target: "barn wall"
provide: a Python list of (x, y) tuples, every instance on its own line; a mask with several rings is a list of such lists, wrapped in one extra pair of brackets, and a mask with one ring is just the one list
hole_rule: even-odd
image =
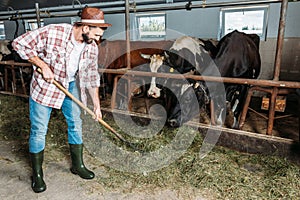
[[(174, 39), (182, 35), (188, 35), (203, 38), (209, 38), (216, 39), (218, 38), (219, 24), (219, 16), (220, 8), (208, 8), (206, 9), (193, 9), (190, 11), (181, 10), (173, 11), (166, 11), (167, 40)], [(281, 69), (280, 80), (295, 81), (300, 81), (300, 72), (299, 68), (300, 64), (300, 60), (298, 55), (300, 55), (300, 32), (299, 25), (300, 17), (299, 13), (300, 7), (300, 2), (289, 2), (287, 12), (285, 32), (285, 38), (283, 48), (282, 64)], [(279, 3), (272, 3), (269, 8), (269, 17), (267, 33), (267, 37), (265, 41), (261, 41), (260, 46), (260, 50), (262, 62), (262, 70), (259, 79), (272, 79), (273, 77), (274, 65), (276, 50), (281, 4)], [(111, 40), (120, 39), (125, 39), (124, 24), (125, 19), (123, 14), (118, 15), (107, 15), (105, 19), (114, 25), (106, 31), (104, 37)], [(131, 14), (131, 29), (135, 29), (134, 23), (135, 13)], [(135, 40), (138, 39), (133, 30), (131, 33), (131, 40)]]
[[(219, 16), (220, 8), (207, 8), (205, 9), (193, 9), (190, 11), (182, 10), (170, 11), (166, 11), (167, 40), (174, 39), (182, 35), (188, 35), (203, 38), (209, 38), (218, 39), (219, 24)], [(300, 2), (289, 2), (288, 7), (285, 34), (285, 38), (283, 48), (283, 53), (280, 80), (291, 80), (300, 81), (299, 67), (300, 61), (299, 57), (300, 53), (300, 32), (299, 25), (300, 17), (299, 13), (300, 7)], [(262, 61), (262, 71), (259, 78), (262, 79), (272, 79), (275, 57), (277, 38), (281, 3), (270, 4), (269, 13), (269, 18), (267, 34), (267, 38), (265, 41), (261, 41), (260, 50)], [(114, 24), (104, 33), (104, 38), (111, 40), (125, 39), (125, 14), (107, 14), (105, 17), (108, 22)], [(13, 39), (16, 28), (15, 22), (11, 21), (5, 21), (6, 34), (8, 41)], [(65, 22), (67, 23), (71, 23), (71, 18), (67, 18), (44, 18), (44, 24)], [(137, 38), (134, 21), (136, 13), (130, 13), (131, 40), (136, 40)], [(20, 20), (19, 25), (18, 35), (22, 34), (25, 31)]]
[(46, 25), (56, 23), (71, 23), (71, 18), (69, 17), (62, 17), (58, 18), (47, 18), (43, 19), (44, 23), (44, 25)]

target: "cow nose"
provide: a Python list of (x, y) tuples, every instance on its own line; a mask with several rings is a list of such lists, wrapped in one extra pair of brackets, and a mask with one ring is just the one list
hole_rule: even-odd
[(170, 119), (169, 121), (168, 119), (168, 122), (170, 126), (175, 128), (178, 127), (179, 127), (179, 125), (178, 120), (174, 119)]
[(148, 97), (150, 97), (157, 98), (157, 94), (154, 92), (148, 92)]

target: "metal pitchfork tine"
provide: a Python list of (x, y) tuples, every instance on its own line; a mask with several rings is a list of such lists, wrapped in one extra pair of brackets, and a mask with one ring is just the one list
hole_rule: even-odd
[[(53, 84), (63, 92), (76, 103), (83, 109), (88, 112), (91, 116), (96, 117), (93, 111), (91, 110), (80, 101), (73, 95), (67, 90), (59, 83), (54, 79), (53, 82)], [(98, 122), (103, 125), (106, 129), (110, 130), (114, 135), (124, 143), (130, 146), (134, 149), (136, 149), (131, 143), (126, 140), (119, 134), (108, 124), (103, 120), (101, 118), (97, 118)], [(37, 68), (37, 70), (42, 76), (42, 70), (39, 68)]]

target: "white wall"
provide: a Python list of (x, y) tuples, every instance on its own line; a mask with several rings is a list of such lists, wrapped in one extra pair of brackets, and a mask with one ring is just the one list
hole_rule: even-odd
[[(206, 8), (204, 9), (193, 9), (189, 11), (184, 10), (166, 11), (167, 40), (175, 39), (181, 35), (189, 35), (205, 39), (209, 38), (218, 39), (219, 23), (219, 16), (220, 8)], [(300, 30), (299, 26), (300, 18), (300, 2), (289, 2), (288, 5), (286, 21), (284, 49), (282, 60), (281, 73), (282, 80), (287, 80), (291, 79), (300, 81), (300, 73), (298, 69), (300, 65), (300, 61), (299, 57), (300, 53)], [(274, 66), (276, 47), (276, 40), (278, 33), (281, 3), (270, 4), (269, 10), (267, 36), (266, 41), (261, 41), (260, 50), (262, 61), (262, 71), (259, 78), (262, 79), (272, 79)], [(104, 38), (110, 40), (125, 39), (125, 14), (108, 14), (104, 16), (107, 22), (113, 25), (104, 32)], [(11, 21), (6, 21), (5, 24), (7, 39), (12, 40), (16, 29), (15, 22)], [(137, 38), (135, 23), (134, 21), (136, 13), (130, 13), (131, 40), (136, 40)], [(48, 19), (44, 19), (45, 24), (54, 23), (68, 22), (69, 20), (65, 18), (50, 18)], [(19, 26), (20, 28), (18, 32), (19, 35), (23, 33), (24, 29), (21, 21), (19, 21)], [(214, 0), (210, 0), (209, 3), (216, 2), (221, 2)], [(223, 2), (228, 1), (233, 1), (231, 0), (223, 0)]]
[[(218, 38), (219, 24), (219, 16), (220, 8), (208, 8), (204, 9), (193, 9), (190, 11), (183, 10), (169, 11), (166, 12), (166, 17), (167, 39), (174, 39), (182, 35), (188, 35), (203, 38), (211, 38), (216, 39)], [(289, 2), (287, 11), (285, 33), (285, 37), (281, 68), (281, 80), (287, 80), (300, 81), (300, 69), (298, 70), (300, 63), (299, 54), (300, 56), (300, 30), (299, 26), (300, 18), (300, 2)], [(261, 41), (260, 46), (260, 51), (262, 63), (262, 69), (259, 78), (262, 79), (273, 79), (274, 65), (276, 51), (277, 39), (280, 15), (281, 3), (272, 3), (269, 8), (267, 35), (266, 41)], [(104, 37), (108, 39), (125, 39), (125, 26), (124, 24), (125, 18), (123, 13), (118, 15), (107, 15), (106, 20), (114, 26), (106, 30)], [(134, 30), (134, 22), (135, 14), (131, 14), (131, 26)], [(137, 38), (134, 33), (131, 33), (131, 40), (135, 40)]]
[[(167, 39), (171, 39), (176, 38), (177, 34), (174, 33), (177, 32), (183, 34), (203, 38), (212, 38), (216, 39), (218, 37), (219, 21), (219, 16), (220, 8), (207, 8), (203, 9), (192, 9), (191, 11), (181, 10), (170, 11), (166, 11), (166, 28), (170, 31), (167, 34)], [(289, 2), (288, 5), (286, 21), (285, 37), (300, 37), (300, 30), (299, 26), (300, 16), (300, 1), (296, 2)], [(125, 14), (109, 14), (105, 16), (106, 20), (114, 26), (108, 28), (105, 34), (105, 38), (108, 38), (112, 36), (116, 39), (125, 39)], [(267, 38), (276, 38), (278, 33), (279, 20), (280, 16), (280, 11), (281, 3), (274, 3), (270, 4), (269, 15), (268, 27), (267, 34)], [(134, 24), (135, 14), (130, 13), (130, 17), (131, 25), (131, 29), (135, 29)], [(131, 39), (135, 39), (134, 37)]]

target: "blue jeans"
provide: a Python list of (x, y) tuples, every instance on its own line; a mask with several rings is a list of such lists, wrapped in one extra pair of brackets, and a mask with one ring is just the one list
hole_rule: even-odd
[[(52, 109), (51, 107), (44, 106), (36, 102), (30, 97), (29, 101), (30, 119), (31, 125), (29, 141), (29, 149), (30, 153), (37, 153), (41, 151), (45, 148), (45, 141), (48, 128), (48, 124), (49, 122)], [(61, 108), (66, 120), (68, 127), (68, 144), (82, 144), (82, 121), (80, 117), (81, 111), (80, 107), (68, 97), (66, 96), (64, 100)], [(69, 83), (69, 92), (77, 98), (79, 97), (78, 89), (77, 89), (75, 81)]]

